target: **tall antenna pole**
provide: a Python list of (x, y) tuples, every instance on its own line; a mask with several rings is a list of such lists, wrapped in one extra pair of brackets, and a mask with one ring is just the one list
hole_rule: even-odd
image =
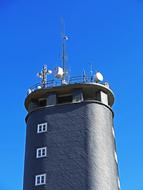
[(62, 65), (63, 71), (62, 84), (66, 83), (66, 77), (67, 73), (66, 66), (66, 57), (67, 59), (66, 52), (66, 42), (68, 39), (68, 38), (65, 34), (65, 26), (63, 18), (61, 21), (62, 21)]

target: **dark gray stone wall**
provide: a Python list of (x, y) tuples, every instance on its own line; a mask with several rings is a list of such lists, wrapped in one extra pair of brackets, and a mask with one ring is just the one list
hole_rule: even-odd
[(106, 107), (101, 105), (95, 104), (89, 104), (87, 107), (87, 115), (88, 137), (88, 151), (89, 171), (90, 171), (89, 178), (90, 189), (93, 190), (117, 190), (119, 189), (118, 184), (118, 168), (117, 164), (115, 160), (115, 153), (116, 149), (115, 144), (115, 140), (112, 132), (113, 122), (113, 115), (111, 111)]
[[(111, 110), (102, 104), (95, 103), (90, 103), (82, 102), (84, 103), (62, 105), (50, 107), (46, 107), (33, 112), (27, 117), (27, 129), (26, 146), (25, 161), (24, 184), (24, 190), (118, 190), (118, 186), (117, 182), (118, 176), (117, 165), (114, 156), (115, 145), (112, 130), (113, 122)], [(44, 174), (42, 173), (47, 173), (47, 180), (45, 185), (35, 187), (35, 175)], [(47, 157), (45, 158), (36, 159), (36, 148), (44, 147), (47, 146)], [(37, 124), (47, 122), (48, 122), (48, 131), (45, 133), (37, 134)]]

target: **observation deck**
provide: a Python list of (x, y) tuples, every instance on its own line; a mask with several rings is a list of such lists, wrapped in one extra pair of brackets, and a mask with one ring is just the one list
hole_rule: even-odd
[(112, 91), (109, 87), (108, 83), (99, 83), (95, 81), (94, 77), (80, 76), (76, 76), (78, 77), (72, 77), (67, 81), (69, 82), (64, 83), (60, 80), (50, 80), (43, 84), (39, 83), (36, 84), (31, 87), (28, 91), (27, 96), (25, 100), (25, 106), (28, 112), (30, 112), (40, 107), (49, 106), (54, 106), (59, 104), (76, 103), (82, 102), (85, 101), (96, 101), (104, 104), (107, 106), (112, 107), (112, 106), (114, 102), (114, 95)]

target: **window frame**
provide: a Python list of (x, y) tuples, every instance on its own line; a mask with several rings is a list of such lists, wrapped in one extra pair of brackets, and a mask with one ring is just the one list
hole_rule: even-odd
[[(35, 186), (45, 185), (46, 184), (46, 173), (38, 175), (35, 176)], [(45, 180), (42, 182), (43, 179)], [(42, 178), (44, 178), (42, 179)]]
[[(36, 158), (42, 158), (47, 157), (47, 147), (40, 147), (42, 148), (37, 148), (36, 151)], [(43, 154), (43, 149), (45, 152), (45, 154)], [(40, 152), (40, 156), (39, 154)]]
[[(47, 132), (47, 129), (48, 125), (46, 121), (45, 123), (41, 123), (37, 125), (37, 132), (38, 134)], [(44, 128), (45, 128), (45, 129), (44, 130)]]

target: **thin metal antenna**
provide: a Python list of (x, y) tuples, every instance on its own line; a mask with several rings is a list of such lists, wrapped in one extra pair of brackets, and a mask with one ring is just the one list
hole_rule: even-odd
[(37, 76), (42, 79), (41, 81), (42, 87), (44, 87), (45, 89), (47, 82), (47, 75), (51, 74), (52, 72), (52, 71), (47, 69), (47, 65), (44, 65), (41, 72), (36, 74), (38, 75)]
[(71, 74), (71, 68), (68, 67), (68, 77), (67, 75), (68, 84), (70, 82)]
[(68, 38), (65, 34), (65, 25), (63, 17), (61, 20), (62, 28), (62, 65), (63, 71), (62, 84), (65, 84), (66, 82), (67, 71), (66, 64), (66, 57), (67, 59), (66, 50), (66, 42), (68, 39)]
[(87, 81), (87, 76), (85, 70), (83, 70), (83, 82), (86, 83)]
[(90, 67), (90, 79), (92, 83), (93, 81), (93, 66), (91, 62)]

